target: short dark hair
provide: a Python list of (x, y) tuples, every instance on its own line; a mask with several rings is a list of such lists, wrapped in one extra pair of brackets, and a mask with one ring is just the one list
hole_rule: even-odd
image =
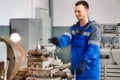
[(89, 9), (89, 4), (85, 1), (81, 0), (77, 2), (76, 1), (75, 6), (82, 5), (87, 9)]

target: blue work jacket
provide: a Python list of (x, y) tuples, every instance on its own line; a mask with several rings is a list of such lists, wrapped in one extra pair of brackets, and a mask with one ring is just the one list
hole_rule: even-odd
[[(83, 34), (76, 34), (76, 25), (71, 26), (69, 30), (69, 31), (66, 32), (61, 36), (59, 38), (60, 43), (56, 46), (63, 48), (71, 44), (71, 50), (72, 52), (71, 59), (72, 57), (71, 61), (72, 65), (71, 66), (71, 71), (73, 75), (74, 72), (81, 62), (82, 61), (86, 61), (87, 63), (85, 67), (85, 70), (81, 73), (83, 74), (77, 74), (76, 76), (76, 80), (100, 80), (100, 44), (101, 38), (100, 29), (98, 25), (97, 24), (93, 24), (85, 30)], [(80, 32), (86, 25), (84, 26), (80, 26), (79, 24), (78, 28)]]

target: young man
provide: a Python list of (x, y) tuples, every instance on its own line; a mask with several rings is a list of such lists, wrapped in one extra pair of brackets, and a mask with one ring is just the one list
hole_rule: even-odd
[(89, 20), (88, 17), (89, 6), (87, 2), (82, 0), (76, 3), (74, 7), (75, 14), (78, 20), (78, 22), (72, 26), (70, 27), (69, 31), (64, 33), (63, 35), (58, 38), (57, 37), (53, 37), (51, 40), (52, 43), (61, 48), (63, 48), (71, 44), (72, 58), (71, 64), (72, 62), (71, 70), (72, 74), (76, 73), (76, 80), (100, 80), (100, 46), (101, 36), (99, 27), (97, 23)]

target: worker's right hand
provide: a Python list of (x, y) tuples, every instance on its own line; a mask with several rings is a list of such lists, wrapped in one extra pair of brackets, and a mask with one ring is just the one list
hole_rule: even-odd
[(50, 39), (50, 42), (54, 44), (54, 45), (58, 45), (59, 43), (59, 39), (56, 37), (54, 37)]
[(82, 74), (82, 73), (85, 69), (87, 63), (84, 61), (83, 60), (79, 66), (78, 66), (76, 70), (76, 74)]

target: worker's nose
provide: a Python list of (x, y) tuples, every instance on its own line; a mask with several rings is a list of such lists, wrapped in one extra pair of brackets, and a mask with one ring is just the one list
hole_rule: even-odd
[(76, 17), (78, 14), (78, 12), (75, 12)]

